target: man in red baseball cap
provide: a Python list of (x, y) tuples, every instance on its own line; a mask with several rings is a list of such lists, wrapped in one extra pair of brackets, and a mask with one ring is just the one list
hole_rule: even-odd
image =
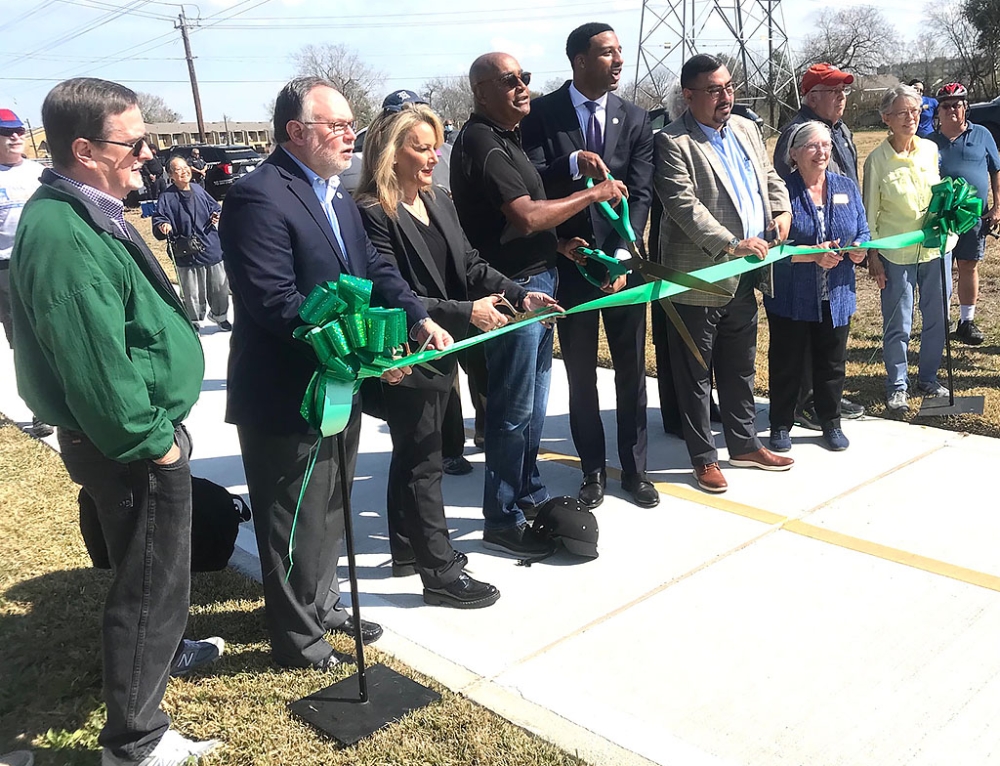
[[(854, 79), (854, 74), (843, 71), (828, 63), (815, 63), (804, 72), (801, 82), (802, 106), (796, 115), (783, 127), (775, 147), (773, 165), (783, 180), (787, 180), (792, 171), (787, 158), (787, 146), (793, 128), (802, 123), (814, 120), (822, 122), (830, 128), (833, 146), (829, 166), (830, 171), (847, 177), (859, 184), (858, 156), (851, 132), (842, 119)], [(795, 424), (813, 430), (822, 430), (813, 406), (812, 395), (811, 365), (806, 361)], [(845, 398), (841, 403), (841, 417), (845, 419), (857, 419), (865, 413), (863, 407)]]

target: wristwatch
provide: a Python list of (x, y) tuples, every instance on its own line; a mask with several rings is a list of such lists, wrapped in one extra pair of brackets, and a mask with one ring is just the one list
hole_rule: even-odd
[(731, 256), (735, 255), (740, 242), (739, 238), (733, 237), (730, 241), (725, 248), (726, 253)]

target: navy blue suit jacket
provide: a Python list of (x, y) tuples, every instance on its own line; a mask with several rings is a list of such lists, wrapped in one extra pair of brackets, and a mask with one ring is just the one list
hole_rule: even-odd
[(280, 147), (255, 171), (236, 182), (226, 196), (219, 228), (234, 301), (234, 326), (229, 359), (227, 422), (254, 427), (276, 435), (306, 432), (307, 426), (299, 411), (303, 394), (317, 363), (309, 347), (291, 337), (294, 329), (302, 324), (297, 311), (307, 295), (319, 283), (337, 279), (344, 272), (373, 281), (372, 304), (403, 308), (411, 325), (427, 316), (426, 310), (393, 264), (384, 259), (369, 241), (354, 202), (346, 191), (339, 191), (333, 202), (347, 253), (343, 253), (325, 213), (303, 171)]
[[(585, 141), (569, 91), (568, 81), (557, 90), (532, 100), (530, 114), (521, 122), (522, 142), (524, 150), (541, 175), (548, 199), (564, 198), (585, 187), (586, 179), (573, 180), (570, 174), (569, 156), (575, 151), (585, 149)], [(606, 107), (603, 160), (613, 176), (627, 185), (630, 222), (641, 243), (645, 230), (653, 193), (653, 134), (646, 111), (609, 92)], [(560, 283), (558, 296), (562, 305), (568, 307), (604, 294), (583, 279), (572, 262), (560, 256)], [(611, 255), (624, 244), (621, 237), (612, 233), (602, 241), (595, 241), (589, 208), (556, 227), (560, 238), (579, 236)]]

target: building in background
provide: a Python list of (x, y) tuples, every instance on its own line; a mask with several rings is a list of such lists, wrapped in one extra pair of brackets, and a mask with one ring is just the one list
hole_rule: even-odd
[(205, 123), (206, 136), (204, 141), (199, 141), (197, 123), (193, 122), (163, 123), (146, 123), (148, 135), (158, 149), (168, 149), (173, 146), (202, 143), (207, 144), (227, 144), (248, 145), (262, 152), (266, 151), (272, 140), (272, 126), (270, 122), (245, 122), (229, 120)]

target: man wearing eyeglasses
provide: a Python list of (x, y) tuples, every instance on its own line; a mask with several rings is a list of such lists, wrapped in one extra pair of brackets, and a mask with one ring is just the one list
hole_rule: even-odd
[[(618, 88), (623, 62), (620, 41), (610, 25), (594, 22), (577, 27), (567, 37), (566, 50), (574, 78), (558, 89), (533, 101), (531, 111), (522, 124), (526, 152), (542, 175), (548, 198), (564, 198), (585, 188), (587, 178), (603, 181), (609, 172), (627, 185), (630, 223), (640, 238), (645, 230), (652, 196), (653, 136), (646, 110), (625, 102), (612, 92)], [(622, 472), (621, 488), (641, 508), (659, 504), (659, 494), (646, 477), (647, 436), (645, 359), (646, 305), (614, 308), (567, 317), (558, 323), (559, 340), (569, 385), (570, 427), (584, 474), (578, 500), (590, 509), (602, 504), (606, 485), (606, 443), (597, 388), (597, 359), (599, 327), (602, 318), (615, 373), (618, 456)], [(598, 210), (592, 207), (556, 227), (559, 236), (623, 259), (632, 258), (624, 242)], [(566, 309), (626, 287), (625, 275), (599, 289), (579, 273), (577, 259), (560, 258), (558, 298)], [(642, 277), (637, 272), (628, 277), (628, 287), (642, 284)]]
[[(367, 238), (357, 207), (340, 185), (339, 175), (350, 165), (356, 133), (352, 107), (327, 79), (304, 76), (288, 83), (275, 98), (274, 133), (278, 147), (254, 172), (238, 180), (227, 194), (219, 228), (234, 301), (233, 334), (229, 361), (227, 421), (237, 426), (253, 513), (265, 595), (265, 615), (273, 659), (281, 666), (327, 670), (339, 662), (325, 636), (329, 630), (353, 635), (355, 621), (340, 602), (337, 567), (344, 530), (344, 505), (340, 490), (341, 470), (353, 481), (361, 426), (361, 405), (356, 398), (345, 434), (347, 465), (340, 465), (335, 436), (320, 439), (317, 459), (297, 514), (307, 462), (318, 437), (300, 414), (301, 400), (318, 362), (310, 350), (292, 332), (303, 324), (297, 311), (314, 286), (349, 274), (373, 282), (373, 303), (405, 309), (412, 339), (438, 349), (451, 344), (452, 338), (432, 320), (394, 265), (381, 257)], [(366, 644), (379, 639), (381, 626), (361, 620), (359, 629)], [(389, 383), (399, 382), (403, 374), (391, 370), (382, 377)], [(290, 548), (293, 523), (295, 530), (293, 553)]]
[[(661, 262), (684, 273), (745, 256), (766, 260), (770, 241), (786, 239), (791, 221), (790, 204), (786, 187), (769, 162), (759, 132), (752, 122), (731, 114), (735, 93), (728, 68), (714, 57), (700, 53), (682, 65), (681, 84), (687, 111), (656, 135), (654, 184), (664, 208), (660, 237)], [(757, 304), (754, 289), (770, 294), (771, 270), (768, 266), (718, 283), (733, 296), (729, 298), (688, 290), (672, 300), (703, 361), (714, 371), (730, 465), (774, 471), (788, 470), (794, 461), (766, 450), (757, 437), (753, 392), (757, 335)], [(685, 440), (699, 487), (708, 492), (724, 493), (729, 485), (721, 472), (710, 422), (710, 373), (689, 349), (676, 326), (668, 324), (667, 337)]]
[[(14, 112), (0, 108), (0, 322), (3, 326), (8, 343), (12, 343), (12, 323), (10, 301), (9, 274), (10, 255), (14, 244), (14, 237), (23, 206), (40, 184), (39, 178), (44, 168), (38, 163), (24, 158), (26, 128)], [(43, 439), (53, 433), (53, 428), (34, 417), (28, 433)]]
[[(10, 267), (16, 373), (19, 392), (38, 417), (57, 427), (61, 455), (68, 472), (96, 508), (113, 571), (103, 615), (102, 652), (107, 720), (99, 738), (104, 766), (185, 763), (213, 749), (217, 741), (193, 742), (169, 728), (170, 720), (160, 707), (169, 674), (179, 660), (198, 662), (200, 652), (183, 640), (189, 605), (192, 507), (189, 459), (191, 442), (182, 423), (199, 397), (204, 371), (202, 348), (173, 287), (136, 229), (125, 220), (122, 198), (142, 185), (141, 165), (151, 154), (143, 139), (146, 130), (135, 92), (118, 84), (93, 78), (78, 78), (58, 84), (46, 97), (41, 112), (54, 167), (41, 175), (41, 185), (23, 209)], [(222, 639), (196, 643), (214, 658), (221, 654)]]
[[(529, 290), (555, 296), (558, 282), (556, 266), (560, 251), (569, 257), (578, 242), (559, 239), (554, 228), (600, 201), (618, 202), (626, 190), (620, 181), (605, 181), (557, 200), (548, 200), (541, 176), (522, 148), (520, 123), (530, 111), (529, 75), (509, 53), (488, 53), (476, 59), (469, 70), (475, 109), (454, 143), (451, 173), (452, 191), (460, 220), (471, 243), (492, 266)], [(485, 433), (486, 471), (483, 507), (485, 548), (520, 556), (546, 554), (549, 543), (534, 536), (525, 518), (551, 498), (537, 470), (537, 454), (545, 417), (551, 372), (553, 328), (537, 323), (484, 343), (488, 374)]]
[[(967, 345), (980, 345), (986, 338), (974, 321), (979, 285), (978, 263), (985, 258), (986, 234), (995, 229), (1000, 219), (1000, 158), (994, 138), (986, 127), (967, 122), (968, 91), (962, 83), (953, 82), (942, 86), (937, 93), (938, 129), (928, 137), (938, 145), (941, 177), (963, 178), (972, 185), (983, 202), (984, 215), (971, 230), (959, 236), (952, 253), (958, 267), (959, 320), (954, 337)], [(988, 192), (992, 191), (993, 205), (988, 207)]]
[[(788, 139), (797, 125), (814, 120), (822, 122), (830, 128), (832, 144), (831, 157), (828, 169), (832, 172), (849, 178), (859, 185), (858, 154), (851, 132), (842, 119), (855, 77), (827, 63), (817, 63), (808, 68), (801, 81), (802, 106), (796, 115), (783, 127), (776, 144), (772, 162), (779, 175), (786, 181), (792, 171), (786, 160)], [(798, 425), (811, 430), (823, 430), (815, 411), (812, 386), (812, 368), (807, 355), (795, 417)], [(847, 399), (841, 398), (841, 418), (846, 419), (858, 419), (865, 413), (864, 407)]]

